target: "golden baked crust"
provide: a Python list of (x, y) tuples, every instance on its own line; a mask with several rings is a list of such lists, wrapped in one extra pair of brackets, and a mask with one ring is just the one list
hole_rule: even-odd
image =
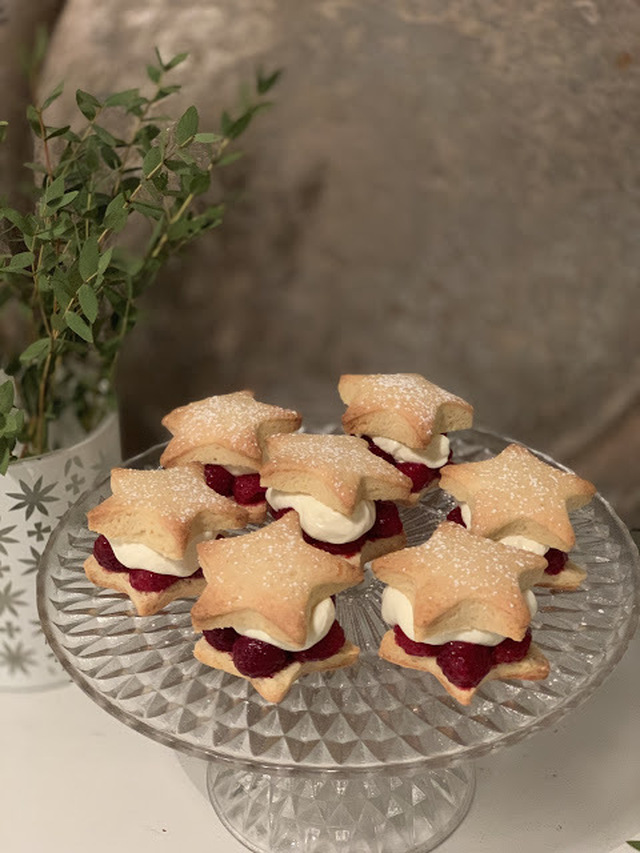
[(263, 446), (267, 437), (272, 434), (293, 432), (300, 427), (302, 419), (298, 412), (256, 401), (252, 391), (245, 390), (228, 394), (214, 396), (177, 408), (165, 416), (162, 423), (173, 435), (159, 461), (167, 468), (194, 460), (204, 463), (240, 466), (260, 472), (262, 461)]
[(128, 595), (140, 616), (148, 616), (159, 612), (170, 602), (179, 598), (195, 598), (202, 593), (206, 585), (206, 581), (203, 577), (193, 578), (184, 578), (177, 581), (169, 587), (159, 592), (144, 592), (134, 589), (130, 583), (128, 573), (108, 571), (101, 566), (92, 555), (84, 563), (85, 574), (92, 583), (99, 587), (116, 591)]
[(221, 530), (243, 528), (247, 522), (247, 512), (233, 501), (219, 495), (207, 486), (203, 477), (203, 466), (196, 462), (173, 469), (142, 470), (122, 468), (113, 469), (111, 473), (112, 494), (87, 514), (89, 529), (104, 535), (108, 539), (144, 544), (172, 559), (182, 559), (188, 543), (192, 538), (205, 532), (216, 533)]
[(556, 574), (549, 574), (545, 573), (541, 579), (534, 585), (537, 587), (553, 589), (557, 591), (572, 591), (578, 589), (587, 576), (586, 572), (571, 560), (567, 560), (566, 564), (560, 572)]
[(441, 471), (440, 486), (460, 501), (468, 504), (471, 515), (471, 530), (492, 539), (500, 539), (506, 536), (521, 535), (548, 546), (567, 552), (575, 545), (575, 536), (568, 512), (587, 504), (595, 493), (595, 487), (589, 482), (572, 473), (562, 471), (544, 462), (521, 445), (512, 444), (490, 460), (445, 466)]
[(463, 705), (469, 705), (474, 694), (484, 682), (497, 679), (540, 680), (545, 679), (549, 673), (549, 662), (536, 645), (531, 643), (527, 655), (521, 661), (499, 664), (493, 667), (476, 687), (463, 689), (451, 683), (438, 664), (435, 657), (425, 657), (410, 655), (397, 645), (393, 631), (390, 630), (383, 636), (379, 650), (379, 656), (397, 665), (430, 673), (436, 677), (450, 695)]
[(199, 560), (208, 583), (206, 588), (191, 610), (193, 627), (199, 631), (231, 626), (242, 635), (248, 629), (258, 629), (266, 632), (277, 642), (298, 646), (306, 641), (312, 609), (323, 599), (361, 582), (364, 576), (361, 568), (341, 557), (329, 554), (306, 543), (303, 539), (297, 513), (291, 510), (274, 522), (256, 531), (235, 537), (205, 542), (198, 545)]
[(324, 660), (318, 661), (294, 662), (272, 676), (267, 678), (250, 678), (244, 675), (237, 670), (229, 653), (215, 650), (204, 637), (198, 640), (194, 648), (194, 656), (201, 662), (210, 667), (220, 669), (233, 675), (244, 678), (249, 681), (259, 694), (268, 702), (278, 703), (285, 697), (293, 683), (301, 677), (312, 672), (333, 670), (351, 665), (356, 661), (359, 655), (359, 648), (348, 642), (334, 655)]
[(315, 434), (276, 435), (269, 438), (266, 444), (266, 460), (262, 468), (261, 485), (292, 493), (308, 494), (341, 514), (350, 515), (360, 500), (407, 500), (411, 489), (411, 480), (387, 462), (371, 453), (366, 442), (353, 436), (339, 435), (316, 435)]
[(519, 641), (524, 637), (531, 618), (524, 592), (541, 578), (547, 563), (543, 557), (486, 539), (452, 522), (442, 522), (426, 543), (389, 554), (373, 561), (372, 570), (382, 581), (399, 590), (409, 599), (413, 608), (415, 641), (427, 643), (438, 634), (476, 629), (493, 632)]
[(419, 374), (379, 374), (359, 375), (345, 374), (340, 377), (338, 388), (341, 397), (347, 408), (341, 419), (345, 433), (389, 438), (415, 449), (425, 449), (435, 434), (472, 427), (473, 407), (464, 400), (432, 383)]

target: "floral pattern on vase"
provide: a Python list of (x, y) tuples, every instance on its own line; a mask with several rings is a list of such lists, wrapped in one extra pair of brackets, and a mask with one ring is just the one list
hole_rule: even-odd
[(40, 557), (59, 519), (80, 496), (108, 473), (121, 459), (118, 416), (114, 413), (108, 416), (99, 427), (78, 444), (37, 457), (22, 460), (10, 466), (5, 476), (0, 479), (0, 690), (17, 690), (38, 689), (62, 683), (67, 680), (65, 673), (46, 643), (40, 625), (37, 608), (35, 578)]

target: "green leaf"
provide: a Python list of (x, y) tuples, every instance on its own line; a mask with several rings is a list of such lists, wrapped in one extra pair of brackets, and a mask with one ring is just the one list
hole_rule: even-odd
[(34, 256), (32, 252), (21, 252), (12, 256), (8, 264), (2, 268), (2, 272), (15, 272), (24, 270), (32, 265), (34, 261)]
[(44, 357), (45, 353), (49, 351), (51, 341), (49, 337), (45, 337), (33, 342), (24, 350), (20, 356), (20, 361), (23, 365), (33, 361), (38, 361)]
[(206, 132), (194, 134), (194, 141), (200, 143), (204, 143), (208, 144), (221, 142), (223, 138), (219, 134)]
[(256, 84), (256, 89), (258, 94), (262, 95), (268, 92), (278, 80), (282, 73), (282, 69), (278, 69), (271, 74), (266, 76), (260, 71), (258, 72)]
[(199, 118), (198, 112), (195, 106), (190, 106), (184, 113), (179, 120), (176, 129), (176, 140), (180, 146), (187, 144), (195, 135), (198, 132)]
[(184, 62), (189, 56), (188, 52), (184, 52), (178, 54), (172, 58), (169, 62), (164, 65), (164, 70), (168, 71), (172, 69), (178, 65)]
[(91, 286), (85, 283), (79, 289), (77, 295), (80, 306), (85, 316), (89, 321), (90, 323), (94, 323), (98, 314), (99, 304), (95, 293)]
[(0, 475), (4, 475), (7, 472), (14, 443), (8, 444), (4, 438), (0, 443)]
[(60, 82), (54, 89), (46, 98), (42, 106), (43, 111), (49, 107), (53, 102), (59, 98), (63, 91), (64, 87), (64, 83)]
[(143, 172), (145, 177), (149, 177), (161, 164), (163, 155), (161, 148), (155, 145), (154, 147), (150, 148), (143, 160)]
[(7, 130), (9, 126), (8, 122), (3, 119), (0, 123), (0, 143), (5, 142), (7, 134)]
[(106, 271), (110, 264), (113, 252), (113, 248), (108, 248), (105, 252), (100, 255), (98, 267), (98, 274), (103, 275)]
[(115, 150), (108, 145), (102, 145), (100, 149), (103, 160), (108, 167), (113, 170), (117, 170), (122, 164), (121, 159)]
[(47, 141), (51, 139), (66, 135), (70, 129), (70, 125), (65, 125), (67, 126), (56, 128), (46, 128), (46, 136), (45, 138)]
[(8, 380), (0, 385), (0, 412), (7, 413), (10, 411), (13, 406), (14, 396), (14, 386), (12, 380)]
[(52, 181), (46, 188), (43, 196), (45, 203), (61, 198), (63, 196), (65, 188), (64, 177), (61, 175)]
[(68, 313), (64, 315), (64, 319), (66, 326), (82, 339), (89, 343), (93, 343), (93, 335), (90, 327), (79, 315), (72, 313)]
[(150, 80), (157, 84), (160, 80), (162, 76), (162, 70), (150, 64), (147, 67), (147, 74)]
[(189, 192), (196, 196), (204, 193), (209, 189), (210, 183), (210, 174), (207, 172), (199, 172), (192, 175), (189, 181)]
[(71, 203), (79, 194), (79, 191), (75, 190), (64, 194), (59, 200), (55, 200), (48, 204), (49, 210), (54, 212), (57, 211)]
[(128, 218), (128, 214), (125, 205), (125, 198), (123, 193), (119, 193), (108, 205), (105, 212), (104, 223), (105, 228), (109, 229), (115, 233), (119, 233), (125, 226)]
[(640, 850), (640, 841), (627, 841), (626, 843), (632, 848), (636, 850)]
[(80, 89), (76, 90), (76, 102), (83, 115), (91, 122), (96, 116), (102, 105), (99, 100), (89, 93)]
[(218, 166), (222, 167), (230, 165), (240, 159), (244, 156), (244, 152), (240, 151), (230, 152), (221, 157), (217, 162)]
[(86, 281), (96, 274), (98, 269), (99, 257), (99, 248), (96, 236), (90, 236), (81, 247), (78, 264), (79, 271), (83, 281)]
[(28, 105), (26, 111), (26, 116), (33, 132), (38, 138), (42, 138), (42, 128), (39, 113), (33, 105)]
[(121, 106), (129, 109), (142, 103), (146, 100), (140, 96), (140, 92), (138, 88), (135, 88), (115, 93), (106, 98), (104, 103), (106, 107), (110, 107)]

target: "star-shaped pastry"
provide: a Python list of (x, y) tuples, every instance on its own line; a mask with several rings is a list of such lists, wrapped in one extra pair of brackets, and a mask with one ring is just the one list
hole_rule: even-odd
[(520, 445), (511, 444), (493, 459), (445, 466), (442, 470), (440, 486), (459, 501), (467, 504), (471, 515), (471, 530), (492, 539), (501, 539), (506, 536), (521, 535), (548, 546), (567, 552), (575, 545), (575, 534), (567, 513), (586, 504), (595, 493), (595, 487), (589, 482), (572, 473), (562, 471), (544, 462)]
[(372, 563), (373, 572), (384, 582), (400, 591), (409, 599), (413, 609), (415, 638), (417, 642), (429, 642), (429, 638), (441, 634), (475, 629), (488, 631), (516, 640), (522, 639), (530, 623), (531, 615), (524, 593), (543, 575), (547, 563), (543, 557), (497, 543), (475, 534), (452, 522), (442, 522), (425, 543), (383, 556)]
[(215, 396), (180, 407), (167, 414), (161, 422), (173, 435), (162, 455), (160, 463), (167, 468), (193, 460), (205, 463), (246, 467), (255, 471), (260, 470), (264, 442), (269, 435), (280, 432), (292, 432), (298, 429), (301, 423), (301, 416), (294, 411), (256, 401), (252, 391), (246, 390), (228, 394)]
[(305, 643), (313, 609), (321, 601), (364, 580), (362, 569), (339, 556), (331, 555), (309, 545), (303, 540), (297, 514), (292, 511), (276, 521), (254, 532), (234, 537), (201, 543), (198, 547), (198, 554), (207, 582), (207, 587), (191, 610), (193, 626), (198, 631), (232, 626), (240, 635), (248, 629), (264, 631), (278, 642), (299, 645)]
[(117, 468), (111, 471), (111, 486), (112, 494), (87, 514), (89, 529), (102, 534), (108, 539), (145, 544), (172, 559), (182, 559), (189, 540), (205, 531), (216, 532), (225, 529), (239, 529), (246, 525), (247, 513), (233, 501), (214, 492), (204, 482), (202, 464), (192, 463), (174, 469), (144, 470)]
[(261, 485), (288, 492), (308, 494), (340, 513), (350, 515), (360, 500), (407, 500), (411, 489), (411, 480), (387, 462), (372, 454), (365, 441), (354, 436), (337, 435), (301, 434), (271, 436), (267, 441), (266, 460), (261, 473)]
[(338, 389), (341, 397), (347, 408), (341, 420), (346, 433), (389, 438), (415, 449), (425, 449), (435, 434), (468, 428), (472, 426), (473, 410), (472, 406), (457, 396), (437, 386), (418, 374), (383, 374), (355, 375), (345, 374), (340, 379)]

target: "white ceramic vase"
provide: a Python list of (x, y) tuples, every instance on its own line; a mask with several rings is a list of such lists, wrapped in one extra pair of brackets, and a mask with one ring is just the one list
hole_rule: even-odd
[(36, 575), (39, 559), (58, 520), (79, 497), (107, 474), (121, 459), (119, 423), (117, 413), (107, 416), (97, 428), (77, 444), (37, 457), (22, 460), (11, 465), (5, 476), (0, 476), (0, 690), (20, 691), (41, 689), (65, 682), (68, 678), (47, 645), (39, 622), (36, 599)]

